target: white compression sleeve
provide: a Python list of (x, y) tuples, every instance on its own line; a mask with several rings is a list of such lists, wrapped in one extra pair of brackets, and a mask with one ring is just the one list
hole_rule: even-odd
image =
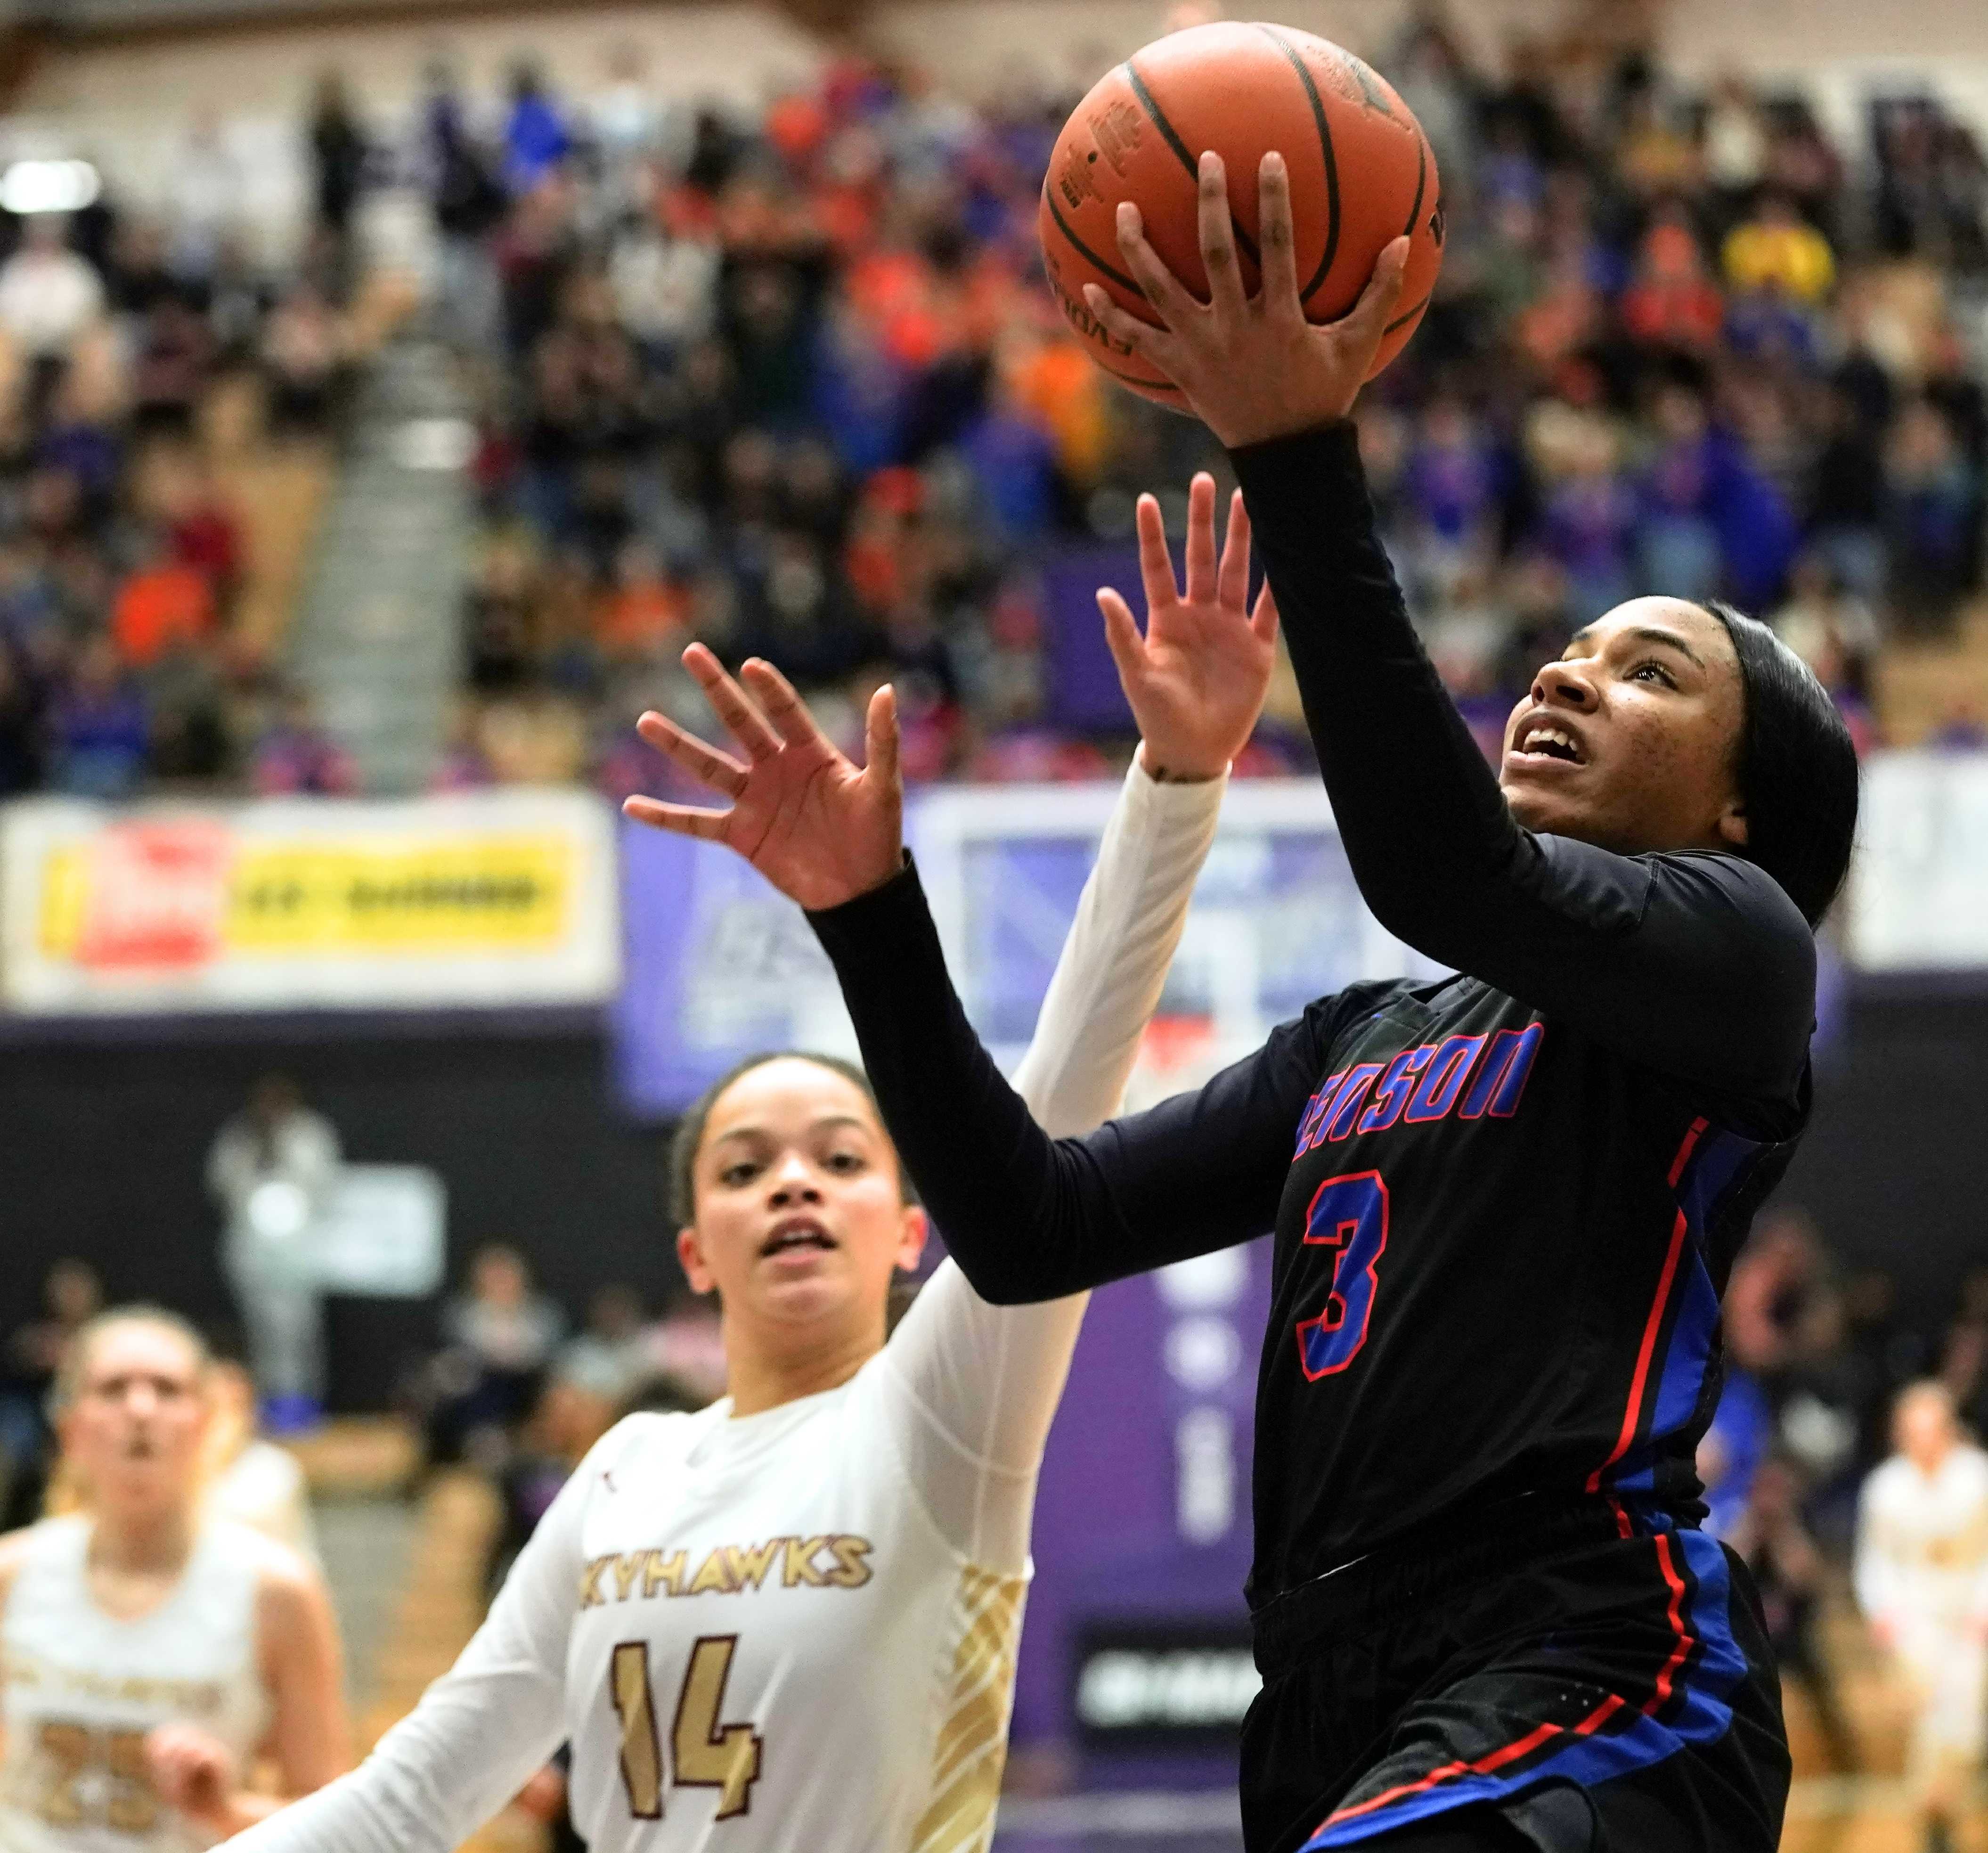
[[(1026, 1561), (1034, 1479), (1088, 1297), (1081, 1294), (1036, 1306), (996, 1307), (982, 1300), (949, 1260), (935, 1271), (891, 1341), (885, 1360), (907, 1469), (945, 1536), (972, 1561), (994, 1571), (1019, 1571)], [(1116, 1110), (1184, 925), (1193, 883), (1214, 837), (1226, 779), (1189, 785), (1157, 783), (1134, 763), (1107, 830), (1015, 1084), (1040, 1124), (1055, 1137), (1087, 1131)]]

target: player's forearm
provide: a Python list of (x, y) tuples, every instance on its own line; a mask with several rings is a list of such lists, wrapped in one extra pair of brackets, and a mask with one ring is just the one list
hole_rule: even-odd
[(1116, 1110), (1184, 927), (1194, 883), (1215, 835), (1226, 777), (1190, 783), (1159, 783), (1136, 763), (1128, 773), (1040, 1011), (1035, 1034), (1013, 1083), (1036, 1121), (1053, 1137), (1087, 1131)]
[(1449, 938), (1460, 916), (1458, 901), (1473, 890), (1491, 890), (1523, 844), (1489, 769), (1421, 647), (1378, 536), (1350, 421), (1310, 433), (1241, 449), (1232, 455), (1280, 615), (1309, 729), (1350, 863), (1368, 905), (1390, 932), (1431, 955), (1460, 964)]
[(955, 991), (915, 870), (908, 866), (891, 881), (845, 905), (808, 916), (836, 969), (858, 1036), (865, 1068), (897, 1148), (961, 1269), (981, 1297), (996, 1304), (1026, 1304), (1076, 1292), (1097, 1283), (1087, 1269), (1082, 1219), (1059, 1203), (1059, 1172), (1070, 1165), (984, 1050)]

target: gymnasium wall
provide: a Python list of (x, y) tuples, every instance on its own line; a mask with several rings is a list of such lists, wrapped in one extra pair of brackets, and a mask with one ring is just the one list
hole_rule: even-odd
[[(467, 1030), (415, 1019), (398, 1033), (336, 1030), (189, 1034), (149, 1028), (144, 1037), (0, 1046), (0, 1334), (29, 1316), (49, 1263), (72, 1253), (91, 1260), (115, 1297), (156, 1298), (205, 1321), (234, 1317), (216, 1255), (221, 1225), (202, 1177), (212, 1138), (256, 1077), (276, 1069), (292, 1076), (339, 1131), (349, 1159), (429, 1165), (446, 1182), (451, 1280), (477, 1246), (502, 1239), (523, 1249), (543, 1283), (578, 1316), (591, 1289), (612, 1280), (633, 1282), (655, 1304), (680, 1280), (663, 1210), (663, 1134), (623, 1119), (609, 1097), (605, 1044), (590, 1023)], [(351, 1300), (333, 1307), (333, 1402), (379, 1406), (409, 1354), (432, 1343), (434, 1308), (401, 1302)]]
[[(605, 1040), (593, 1027), (568, 1023), (536, 1035), (520, 1027), (424, 1034), (293, 1033), (225, 1043), (207, 1036), (0, 1047), (0, 1332), (26, 1317), (48, 1263), (67, 1253), (91, 1259), (119, 1296), (157, 1297), (205, 1319), (232, 1315), (215, 1253), (219, 1228), (201, 1175), (211, 1137), (255, 1077), (275, 1067), (292, 1074), (337, 1127), (353, 1159), (431, 1165), (448, 1188), (451, 1272), (482, 1242), (513, 1241), (576, 1316), (592, 1286), (627, 1279), (656, 1300), (678, 1280), (663, 1205), (664, 1131), (631, 1125), (610, 1098)], [(1844, 1043), (1819, 1087), (1817, 1118), (1783, 1194), (1810, 1209), (1847, 1263), (1885, 1267), (1897, 1276), (1907, 1317), (1943, 1319), (1963, 1274), (1983, 1261), (1981, 1206), (1988, 1197), (1980, 1050), (1988, 1044), (1988, 994), (1902, 997), (1867, 991), (1853, 999)], [(334, 1304), (333, 1402), (377, 1406), (409, 1355), (430, 1341), (434, 1310), (400, 1303), (348, 1301)]]

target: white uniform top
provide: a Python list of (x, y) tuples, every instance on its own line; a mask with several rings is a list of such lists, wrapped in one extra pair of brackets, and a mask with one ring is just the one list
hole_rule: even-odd
[(1965, 1444), (1955, 1446), (1930, 1477), (1904, 1456), (1893, 1456), (1869, 1475), (1861, 1496), (1854, 1577), (1857, 1599), (1867, 1616), (1896, 1621), (1918, 1617), (1939, 1625), (1988, 1622), (1988, 1452)]
[(0, 1619), (0, 1665), (4, 1667), (5, 1756), (0, 1764), (0, 1847), (8, 1853), (188, 1853), (210, 1842), (159, 1801), (149, 1781), (143, 1744), (147, 1732), (166, 1723), (191, 1723), (220, 1740), (245, 1770), (265, 1735), (272, 1711), (259, 1664), (255, 1622), (258, 1591), (278, 1547), (248, 1528), (218, 1520), (203, 1524), (180, 1582), (155, 1608), (134, 1620), (117, 1620), (98, 1608), (88, 1591), (86, 1558), (93, 1520), (80, 1514), (44, 1521), (32, 1529)]
[[(570, 1805), (576, 1827), (596, 1853), (808, 1848), (808, 1853), (962, 1853), (989, 1844), (1004, 1755), (1036, 1474), (1083, 1312), (1081, 1297), (1031, 1307), (990, 1307), (949, 1262), (940, 1266), (883, 1351), (841, 1387), (742, 1419), (723, 1401), (699, 1414), (632, 1416), (597, 1443), (547, 1513), (469, 1647), (361, 1767), (232, 1842), (244, 1853), (445, 1853), (503, 1804), (563, 1740), (571, 1740)], [(1128, 777), (1018, 1080), (1033, 1111), (1052, 1132), (1084, 1130), (1114, 1109), (1161, 986), (1218, 813), (1221, 785), (1158, 786), (1135, 767)]]

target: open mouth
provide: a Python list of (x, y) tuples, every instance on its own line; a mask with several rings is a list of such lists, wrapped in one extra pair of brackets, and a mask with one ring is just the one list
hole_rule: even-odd
[(762, 1259), (803, 1251), (832, 1252), (837, 1245), (823, 1225), (810, 1217), (788, 1218), (778, 1225), (762, 1244), (761, 1255)]
[(1524, 728), (1516, 742), (1516, 750), (1522, 755), (1550, 759), (1576, 766), (1586, 763), (1585, 754), (1578, 742), (1564, 729), (1546, 723), (1533, 723)]

